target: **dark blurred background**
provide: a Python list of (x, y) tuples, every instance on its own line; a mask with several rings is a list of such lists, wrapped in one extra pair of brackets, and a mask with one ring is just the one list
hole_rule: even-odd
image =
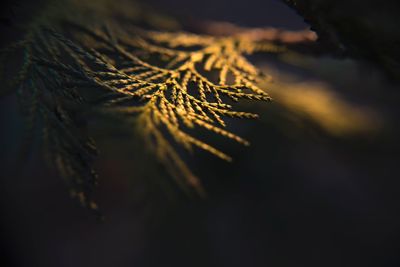
[[(392, 81), (375, 65), (359, 60), (289, 53), (281, 56), (257, 56), (257, 65), (266, 72), (273, 75), (275, 82), (264, 86), (276, 100), (271, 103), (244, 104), (243, 108), (261, 113), (261, 120), (232, 123), (233, 130), (251, 141), (252, 147), (246, 148), (216, 138), (211, 140), (236, 160), (230, 165), (199, 151), (189, 159), (194, 171), (204, 182), (209, 196), (204, 200), (185, 196), (151, 155), (146, 152), (140, 137), (97, 125), (92, 128), (102, 154), (95, 165), (101, 177), (97, 198), (105, 218), (104, 223), (71, 200), (63, 181), (45, 166), (37, 144), (33, 149), (27, 162), (17, 163), (17, 152), (23, 138), (23, 125), (13, 94), (0, 99), (0, 121), (1, 127), (0, 150), (1, 174), (0, 185), (0, 248), (1, 266), (79, 267), (138, 266), (142, 267), (171, 266), (266, 266), (311, 267), (374, 266), (391, 267), (400, 266), (400, 189), (399, 99), (399, 85)], [(150, 0), (145, 2), (171, 15), (197, 20), (228, 21), (241, 26), (254, 27), (270, 26), (295, 30), (307, 28), (307, 24), (291, 9), (278, 0), (215, 1)], [(11, 38), (14, 21), (26, 18), (20, 6), (40, 9), (40, 2), (19, 1), (4, 5), (1, 19), (2, 39)]]

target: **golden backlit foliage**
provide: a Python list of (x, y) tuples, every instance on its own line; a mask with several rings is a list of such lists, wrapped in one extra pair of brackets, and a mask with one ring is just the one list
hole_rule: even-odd
[[(88, 111), (98, 111), (129, 119), (137, 117), (135, 127), (148, 141), (149, 146), (183, 189), (204, 194), (200, 181), (191, 171), (176, 148), (176, 143), (190, 152), (196, 148), (204, 150), (223, 160), (232, 161), (230, 156), (193, 134), (199, 129), (214, 133), (244, 145), (249, 145), (248, 141), (227, 129), (226, 118), (255, 119), (258, 114), (235, 110), (233, 104), (241, 100), (270, 101), (271, 97), (258, 85), (263, 81), (269, 80), (269, 76), (263, 74), (245, 57), (256, 52), (278, 53), (286, 50), (270, 42), (255, 40), (243, 34), (219, 37), (194, 34), (181, 31), (163, 31), (148, 29), (157, 24), (162, 24), (165, 18), (154, 19), (153, 15), (132, 12), (136, 17), (130, 21), (126, 12), (119, 13), (99, 4), (87, 3), (80, 4), (70, 1), (83, 12), (72, 15), (67, 12), (64, 16), (56, 13), (61, 11), (53, 6), (33, 24), (22, 41), (9, 49), (22, 49), (24, 60), (13, 84), (17, 89), (22, 107), (26, 113), (28, 129), (33, 130), (40, 120), (43, 139), (49, 159), (71, 187), (71, 195), (79, 200), (84, 205), (97, 211), (97, 206), (90, 195), (97, 179), (91, 164), (96, 153), (96, 148), (81, 120)], [(142, 21), (148, 27), (137, 27), (137, 21)], [(169, 26), (174, 27), (173, 20), (167, 20)]]
[[(218, 149), (191, 135), (188, 130), (196, 128), (202, 128), (245, 145), (249, 145), (248, 141), (226, 130), (225, 117), (253, 119), (258, 118), (256, 114), (233, 110), (232, 104), (227, 104), (226, 101), (236, 102), (242, 99), (269, 101), (271, 97), (257, 85), (264, 76), (243, 56), (259, 51), (278, 53), (282, 49), (271, 44), (251, 42), (242, 37), (216, 37), (197, 35), (181, 32), (164, 32), (148, 31), (132, 27), (130, 32), (123, 34), (120, 29), (115, 36), (99, 30), (91, 31), (81, 28), (81, 32), (89, 33), (93, 40), (86, 38), (86, 46), (102, 48), (102, 54), (96, 51), (86, 52), (59, 36), (62, 43), (69, 44), (67, 48), (77, 61), (86, 73), (93, 75), (96, 83), (114, 93), (115, 97), (106, 103), (113, 111), (126, 115), (138, 115), (138, 126), (159, 158), (183, 187), (189, 186), (199, 193), (203, 192), (200, 182), (191, 172), (166, 136), (165, 132), (178, 144), (190, 151), (195, 147), (202, 149), (224, 160), (231, 161), (231, 157)], [(88, 65), (87, 60), (101, 62), (101, 70), (96, 72)], [(111, 56), (114, 51), (121, 59), (116, 59)]]
[(372, 109), (355, 104), (346, 99), (332, 88), (332, 86), (325, 82), (311, 79), (302, 81), (298, 81), (290, 74), (273, 72), (274, 81), (268, 84), (269, 92), (274, 99), (274, 102), (284, 107), (295, 114), (308, 119), (320, 127), (332, 136), (341, 137), (351, 136), (375, 133), (381, 129), (383, 122), (382, 118)]

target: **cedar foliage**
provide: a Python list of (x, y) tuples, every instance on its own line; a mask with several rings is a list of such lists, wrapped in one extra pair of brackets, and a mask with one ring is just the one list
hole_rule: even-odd
[[(20, 50), (23, 54), (23, 61), (10, 86), (16, 89), (21, 108), (25, 115), (27, 130), (32, 135), (36, 128), (40, 129), (47, 158), (65, 180), (70, 188), (72, 197), (76, 198), (85, 206), (94, 210), (98, 209), (92, 195), (98, 179), (92, 165), (97, 153), (95, 144), (88, 134), (84, 115), (90, 110), (127, 118), (137, 116), (136, 126), (143, 135), (154, 153), (183, 189), (203, 194), (204, 191), (198, 178), (193, 174), (176, 149), (176, 143), (189, 151), (199, 148), (227, 161), (232, 161), (230, 156), (192, 134), (193, 130), (201, 128), (247, 146), (250, 142), (226, 129), (226, 117), (246, 119), (255, 119), (259, 115), (234, 109), (233, 104), (243, 99), (262, 101), (272, 100), (268, 94), (256, 84), (267, 78), (246, 59), (246, 55), (258, 52), (278, 53), (284, 49), (271, 43), (251, 40), (242, 35), (223, 37), (193, 34), (182, 31), (172, 31), (149, 29), (149, 25), (154, 27), (154, 14), (135, 21), (119, 16), (110, 16), (104, 7), (96, 18), (85, 18), (86, 12), (80, 15), (62, 15), (45, 11), (45, 15), (29, 26), (25, 38), (1, 52), (5, 60), (11, 51)], [(158, 25), (163, 24), (163, 18), (158, 17)], [(74, 13), (80, 8), (75, 6)]]

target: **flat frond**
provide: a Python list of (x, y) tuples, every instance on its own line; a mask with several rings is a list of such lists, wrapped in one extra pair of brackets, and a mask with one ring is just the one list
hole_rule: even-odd
[[(244, 36), (218, 37), (181, 32), (162, 32), (142, 29), (131, 24), (120, 24), (116, 21), (108, 23), (106, 28), (102, 25), (89, 27), (70, 21), (62, 21), (69, 33), (65, 35), (59, 28), (38, 27), (29, 35), (29, 39), (20, 45), (24, 50), (24, 61), (16, 78), (14, 84), (19, 85), (21, 95), (28, 93), (35, 100), (33, 108), (40, 110), (43, 127), (43, 138), (47, 146), (50, 157), (61, 174), (71, 186), (71, 194), (82, 202), (86, 206), (97, 209), (96, 205), (91, 198), (91, 193), (96, 177), (90, 164), (95, 154), (93, 143), (76, 121), (75, 114), (80, 112), (84, 107), (96, 104), (101, 111), (127, 116), (138, 116), (137, 127), (148, 140), (155, 154), (185, 189), (189, 188), (200, 193), (204, 192), (199, 180), (186, 165), (172, 143), (176, 143), (191, 151), (196, 147), (227, 161), (232, 161), (231, 157), (205, 141), (194, 136), (193, 132), (197, 129), (203, 129), (247, 146), (249, 142), (229, 131), (226, 117), (249, 119), (258, 118), (257, 114), (233, 110), (233, 103), (242, 100), (270, 101), (269, 95), (256, 84), (266, 76), (247, 60), (246, 55), (260, 51), (275, 53), (282, 51), (281, 47), (268, 43), (253, 42)], [(88, 93), (93, 88), (97, 89), (96, 93)]]

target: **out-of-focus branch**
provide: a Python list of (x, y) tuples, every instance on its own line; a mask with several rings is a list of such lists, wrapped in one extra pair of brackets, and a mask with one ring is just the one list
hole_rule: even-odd
[(400, 81), (400, 55), (399, 51), (400, 37), (400, 32), (397, 26), (400, 22), (400, 18), (398, 15), (398, 0), (369, 1), (349, 0), (338, 0), (334, 1), (316, 0), (281, 0), (298, 12), (304, 19), (317, 33), (322, 46), (333, 54), (344, 55), (369, 62), (376, 66), (384, 72), (394, 81)]
[(200, 22), (195, 24), (194, 27), (204, 33), (212, 35), (226, 36), (230, 36), (235, 35), (244, 36), (249, 39), (253, 41), (266, 41), (277, 42), (290, 45), (294, 44), (315, 42), (317, 39), (316, 33), (308, 29), (294, 31), (276, 28), (273, 27), (257, 28), (242, 27), (228, 22), (223, 22), (209, 21), (207, 22)]

